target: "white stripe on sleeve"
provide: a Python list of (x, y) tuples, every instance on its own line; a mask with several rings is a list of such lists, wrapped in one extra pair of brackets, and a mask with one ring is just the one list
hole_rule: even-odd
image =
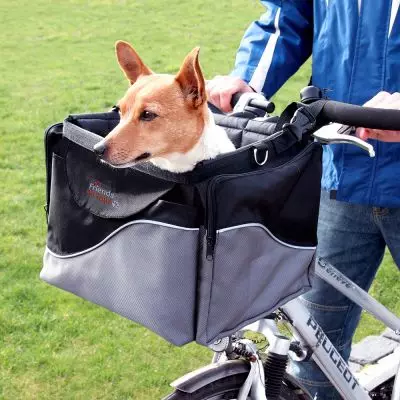
[(400, 0), (392, 0), (391, 11), (390, 22), (388, 34), (388, 37), (390, 37), (391, 32), (397, 15), (400, 4)]
[(277, 41), (280, 35), (279, 22), (281, 8), (278, 8), (275, 17), (274, 21), (275, 33), (271, 34), (265, 49), (262, 55), (258, 65), (249, 83), (252, 88), (258, 92), (261, 92), (263, 87), (266, 80), (267, 75), (271, 65), (274, 53), (276, 47)]

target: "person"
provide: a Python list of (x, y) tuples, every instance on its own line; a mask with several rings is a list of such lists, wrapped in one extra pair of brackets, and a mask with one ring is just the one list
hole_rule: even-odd
[[(357, 134), (362, 140), (374, 139), (385, 142), (400, 142), (400, 131), (384, 130), (371, 129), (363, 128), (357, 128)], [(378, 93), (375, 97), (363, 105), (365, 106), (377, 108), (382, 108), (400, 110), (400, 93), (396, 92), (392, 94), (383, 91)]]
[[(231, 75), (216, 77), (207, 83), (207, 91), (210, 101), (226, 112), (230, 111), (230, 101), (233, 93), (250, 91), (263, 92), (269, 99), (284, 83), (312, 55), (312, 84), (324, 89), (331, 99), (361, 105), (371, 99), (370, 105), (390, 100), (386, 107), (398, 108), (399, 95), (400, 83), (400, 24), (399, 1), (353, 0), (270, 0), (261, 2), (266, 8), (266, 12), (246, 30), (237, 53), (235, 65)], [(376, 139), (398, 141), (398, 132), (386, 132), (361, 129), (357, 133), (375, 147), (376, 157), (372, 159), (357, 146), (339, 145), (324, 146), (321, 203), (318, 228), (318, 255), (326, 259), (365, 290), (370, 287), (388, 245), (396, 265), (400, 266), (400, 143), (387, 143)], [(352, 338), (360, 317), (360, 308), (320, 279), (315, 278), (313, 288), (300, 299), (304, 303), (345, 359), (349, 358)], [(313, 361), (292, 364), (292, 368), (298, 379), (319, 399), (339, 399), (339, 395)]]

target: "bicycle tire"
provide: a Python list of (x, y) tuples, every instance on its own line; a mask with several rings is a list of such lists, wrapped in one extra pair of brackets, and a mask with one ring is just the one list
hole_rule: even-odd
[(395, 377), (393, 377), (379, 385), (371, 391), (370, 390), (369, 394), (372, 399), (379, 400), (390, 400), (392, 396), (393, 386), (394, 388)]
[[(162, 400), (235, 400), (242, 385), (247, 377), (247, 373), (242, 373), (222, 378), (214, 382), (206, 384), (190, 394), (177, 389)], [(278, 400), (311, 400), (311, 396), (297, 387), (297, 388), (293, 385), (293, 377), (291, 380), (285, 379), (282, 386), (281, 394)]]

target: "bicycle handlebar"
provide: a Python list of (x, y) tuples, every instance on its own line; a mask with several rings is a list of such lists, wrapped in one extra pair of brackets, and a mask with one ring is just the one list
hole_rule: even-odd
[(396, 130), (400, 131), (400, 112), (399, 110), (364, 107), (340, 102), (334, 101), (327, 101), (321, 112), (322, 117), (331, 122), (335, 122), (347, 125), (373, 129), (392, 130)]
[[(245, 107), (248, 106), (256, 108), (265, 112), (269, 114), (275, 110), (275, 106), (274, 103), (267, 101), (263, 95), (258, 93), (246, 92), (245, 96), (248, 100), (241, 106)], [(245, 93), (237, 92), (232, 95), (231, 99), (231, 103), (232, 110), (236, 105), (241, 100), (241, 96)]]
[[(336, 122), (345, 125), (368, 128), (373, 129), (392, 130), (400, 131), (400, 110), (386, 109), (366, 107), (359, 106), (341, 102), (328, 100), (320, 113), (321, 118), (329, 122)], [(266, 100), (265, 101), (255, 98), (248, 101), (247, 105), (265, 110), (272, 104)], [(238, 101), (243, 93), (236, 93), (232, 96), (231, 105), (234, 106)]]

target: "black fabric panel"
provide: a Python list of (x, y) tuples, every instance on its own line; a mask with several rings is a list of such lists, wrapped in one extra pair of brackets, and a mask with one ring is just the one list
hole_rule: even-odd
[(245, 148), (232, 153), (223, 154), (212, 160), (205, 160), (197, 164), (196, 168), (192, 171), (184, 173), (174, 173), (164, 170), (159, 169), (149, 162), (138, 165), (132, 168), (145, 173), (151, 176), (182, 184), (191, 184), (193, 185), (211, 178), (216, 175), (226, 173), (243, 173), (254, 170), (258, 167), (254, 162), (253, 153), (252, 149)]
[(133, 220), (146, 219), (191, 228), (198, 227), (199, 221), (198, 210), (188, 204), (171, 202), (170, 199), (184, 199), (181, 194), (173, 195), (174, 189), (167, 193), (164, 198), (157, 199), (140, 212), (134, 214), (128, 218), (103, 218), (93, 214), (89, 209), (78, 205), (73, 196), (68, 184), (66, 171), (65, 158), (53, 153), (52, 170), (52, 179), (49, 211), (47, 245), (51, 251), (62, 255), (69, 254), (85, 250), (97, 244), (121, 226)]
[(106, 218), (125, 218), (140, 212), (173, 188), (174, 183), (154, 177), (150, 179), (149, 176), (137, 170), (130, 168), (117, 169), (100, 162), (94, 154), (70, 141), (66, 159), (66, 170), (68, 183), (74, 199), (78, 205), (89, 210), (92, 214)]
[(315, 246), (317, 242), (316, 233), (319, 205), (321, 170), (321, 147), (317, 144), (312, 144), (300, 156), (279, 167), (266, 169), (245, 175), (216, 179), (210, 200), (214, 203), (212, 217), (216, 221), (215, 228), (219, 229), (249, 223), (259, 223), (265, 226), (278, 238), (290, 244), (306, 246)]

